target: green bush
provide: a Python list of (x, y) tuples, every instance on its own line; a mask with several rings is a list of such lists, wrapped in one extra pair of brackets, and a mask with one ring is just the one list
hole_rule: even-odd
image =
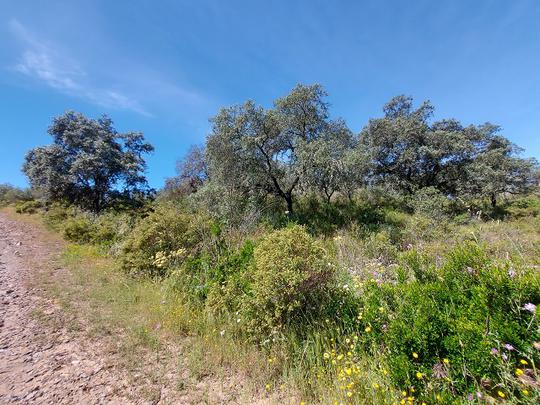
[[(397, 284), (368, 283), (361, 294), (363, 305), (362, 328), (370, 326), (370, 333), (364, 333), (362, 339), (366, 349), (378, 352), (383, 348), (392, 379), (400, 388), (414, 386), (421, 392), (432, 388), (422, 386), (425, 378), (438, 383), (441, 389), (463, 394), (482, 384), (486, 390), (494, 389), (498, 384), (509, 383), (502, 370), (511, 375), (519, 366), (517, 353), (536, 364), (540, 361), (537, 350), (533, 349), (533, 343), (539, 339), (538, 322), (534, 314), (522, 308), (529, 302), (537, 306), (540, 302), (540, 273), (526, 269), (517, 273), (506, 264), (498, 264), (489, 260), (481, 246), (470, 242), (458, 246), (448, 254), (443, 265), (437, 270), (431, 261), (416, 252), (409, 252), (401, 257), (402, 265), (414, 274), (415, 278), (404, 278)], [(505, 345), (511, 345), (512, 350), (504, 349)], [(419, 380), (417, 372), (425, 377)]]
[(72, 217), (70, 217), (64, 221), (62, 225), (64, 238), (70, 241), (78, 243), (90, 243), (94, 241), (96, 232), (96, 226), (93, 222), (88, 216), (84, 215), (79, 215)]
[(0, 184), (0, 207), (15, 203), (28, 201), (33, 199), (32, 194), (29, 189), (23, 189), (13, 186), (9, 184)]
[(210, 273), (210, 277), (205, 281), (208, 288), (206, 306), (211, 312), (221, 314), (232, 314), (239, 310), (242, 299), (249, 287), (247, 280), (246, 275), (250, 267), (253, 263), (254, 249), (254, 244), (248, 239), (241, 248), (236, 251), (229, 251), (224, 253), (217, 264), (213, 268)]
[(419, 190), (408, 200), (408, 206), (415, 212), (437, 218), (444, 217), (449, 213), (450, 207), (450, 201), (447, 197), (434, 187), (427, 187)]
[(361, 201), (338, 200), (334, 202), (327, 202), (320, 199), (315, 196), (308, 196), (298, 200), (296, 212), (294, 218), (299, 224), (304, 225), (311, 234), (328, 236), (334, 234), (337, 230), (353, 225), (360, 230), (366, 235), (379, 229), (385, 222), (385, 218), (386, 214), (382, 208), (378, 206), (371, 205)]
[(302, 226), (295, 225), (271, 233), (265, 236), (255, 248), (253, 263), (248, 272), (249, 290), (243, 304), (243, 313), (247, 318), (248, 330), (260, 336), (271, 331), (283, 331), (286, 326), (301, 322), (321, 309), (324, 304), (322, 298), (327, 293), (335, 275), (335, 266), (320, 243), (313, 239)]
[(510, 202), (505, 209), (507, 215), (514, 218), (527, 217), (535, 217), (540, 216), (540, 197), (532, 195), (532, 196), (518, 198)]
[(43, 216), (45, 224), (53, 229), (58, 231), (62, 231), (63, 225), (67, 219), (75, 216), (77, 211), (74, 207), (62, 203), (56, 202), (46, 207)]
[(138, 222), (123, 244), (120, 255), (121, 267), (126, 271), (132, 274), (155, 276), (166, 276), (171, 268), (189, 260), (195, 259), (203, 244), (211, 239), (211, 222), (205, 217), (190, 214), (171, 204), (161, 204), (156, 206), (154, 211)]
[(37, 212), (42, 206), (41, 201), (31, 200), (30, 201), (26, 201), (17, 203), (16, 208), (16, 212), (22, 214), (33, 214)]

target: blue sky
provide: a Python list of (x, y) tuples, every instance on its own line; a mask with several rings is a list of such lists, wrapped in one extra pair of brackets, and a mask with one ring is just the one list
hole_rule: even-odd
[(208, 120), (220, 107), (252, 99), (268, 107), (274, 99), (287, 93), (297, 83), (321, 83), (328, 90), (332, 116), (342, 116), (356, 133), (371, 117), (380, 116), (383, 103), (396, 94), (412, 95), (417, 102), (428, 99), (437, 107), (435, 118), (454, 117), (467, 124), (489, 121), (501, 125), (505, 136), (526, 149), (524, 155), (540, 158), (540, 2), (536, 0), (340, 1), (305, 0), (195, 1), (138, 0), (112, 1), (14, 1), (0, 0), (0, 183), (26, 184), (20, 168), (26, 150), (51, 142), (46, 130), (51, 118), (69, 108), (94, 117), (108, 112), (120, 131), (141, 130), (157, 150), (149, 159), (148, 179), (153, 187), (160, 187), (165, 177), (173, 175), (175, 162), (192, 143), (203, 143), (209, 128)]

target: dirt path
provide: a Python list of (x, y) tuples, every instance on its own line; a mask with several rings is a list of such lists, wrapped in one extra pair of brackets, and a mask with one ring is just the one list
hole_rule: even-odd
[(261, 395), (246, 388), (247, 379), (225, 371), (220, 374), (195, 377), (186, 365), (183, 345), (166, 345), (163, 356), (156, 360), (155, 355), (143, 351), (132, 354), (137, 358), (137, 367), (129, 369), (122, 366), (123, 355), (117, 350), (123, 336), (114, 334), (92, 338), (86, 320), (79, 316), (85, 305), (75, 305), (75, 311), (68, 312), (50, 293), (50, 287), (65, 289), (69, 287), (70, 271), (57, 266), (55, 258), (64, 250), (65, 244), (58, 236), (46, 230), (37, 217), (22, 217), (0, 210), (0, 404), (197, 404), (252, 404), (265, 405), (290, 402), (280, 398)]
[(46, 322), (43, 318), (54, 319), (55, 312), (62, 311), (57, 305), (44, 298), (37, 287), (31, 287), (36, 265), (50, 263), (52, 257), (60, 251), (63, 242), (44, 234), (30, 224), (12, 220), (4, 213), (0, 213), (0, 403), (77, 403), (81, 404), (108, 403), (131, 403), (129, 388), (115, 376), (102, 360), (93, 353), (87, 351), (66, 329), (62, 323)]

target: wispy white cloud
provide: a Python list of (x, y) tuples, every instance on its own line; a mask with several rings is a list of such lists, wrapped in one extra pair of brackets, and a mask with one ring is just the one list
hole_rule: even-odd
[(52, 88), (63, 93), (80, 98), (97, 105), (109, 108), (127, 110), (146, 116), (153, 115), (145, 109), (137, 99), (114, 89), (92, 86), (91, 79), (84, 69), (74, 60), (60, 51), (58, 46), (37, 38), (33, 33), (17, 20), (13, 19), (8, 25), (11, 32), (23, 46), (18, 62), (12, 67), (15, 71), (40, 81)]

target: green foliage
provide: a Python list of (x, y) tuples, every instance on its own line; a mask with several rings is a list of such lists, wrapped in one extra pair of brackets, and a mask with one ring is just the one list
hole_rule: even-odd
[(174, 265), (178, 265), (189, 260), (196, 260), (197, 254), (205, 241), (210, 239), (210, 221), (202, 216), (189, 214), (172, 204), (164, 204), (156, 206), (154, 211), (144, 218), (140, 220), (126, 239), (122, 247), (121, 258), (121, 267), (126, 271), (132, 274), (155, 276), (165, 276)]
[(197, 146), (192, 146), (182, 160), (178, 161), (176, 166), (177, 176), (170, 178), (166, 180), (164, 188), (161, 193), (160, 197), (167, 199), (181, 198), (197, 192), (204, 184), (207, 178), (207, 167), (204, 148)]
[(88, 216), (84, 215), (79, 215), (77, 216), (68, 218), (63, 224), (63, 236), (68, 240), (73, 242), (84, 243), (91, 243), (94, 239), (95, 228), (94, 224)]
[(28, 200), (30, 201), (26, 201), (18, 202), (16, 205), (16, 212), (22, 214), (33, 214), (37, 212), (42, 206), (42, 202), (34, 200)]
[(275, 101), (274, 108), (267, 110), (249, 101), (240, 106), (225, 107), (212, 119), (213, 125), (212, 132), (207, 140), (206, 147), (209, 181), (215, 188), (219, 187), (225, 190), (221, 194), (228, 198), (250, 201), (262, 208), (269, 195), (279, 199), (287, 206), (283, 209), (293, 213), (293, 199), (302, 187), (314, 188), (316, 192), (324, 192), (327, 200), (338, 190), (349, 192), (351, 188), (350, 183), (355, 172), (360, 173), (359, 167), (354, 167), (358, 159), (344, 159), (353, 142), (352, 134), (343, 121), (331, 121), (328, 116), (328, 106), (324, 100), (326, 93), (319, 84), (308, 86), (298, 85), (287, 95)]
[[(532, 303), (536, 305), (540, 304), (540, 275), (533, 271), (524, 271), (517, 274), (503, 264), (497, 264), (490, 261), (481, 247), (472, 242), (458, 246), (449, 253), (443, 266), (436, 270), (432, 262), (416, 252), (410, 252), (402, 258), (402, 265), (414, 273), (414, 278), (408, 278), (395, 285), (368, 283), (361, 296), (364, 305), (362, 324), (371, 327), (370, 333), (364, 333), (363, 340), (369, 349), (377, 351), (384, 346), (386, 361), (393, 379), (401, 387), (415, 386), (427, 390), (417, 376), (418, 371), (444, 389), (465, 393), (482, 383), (487, 390), (494, 389), (501, 381), (501, 368), (513, 370), (520, 367), (515, 354), (519, 353), (531, 361), (539, 362), (538, 352), (533, 347), (533, 342), (538, 341), (538, 322), (533, 314), (524, 309), (525, 304)], [(503, 348), (508, 344), (512, 346), (511, 350)], [(502, 354), (510, 358), (506, 361), (502, 358)], [(442, 359), (449, 359), (448, 365)]]
[(335, 267), (322, 245), (311, 237), (302, 227), (295, 225), (271, 233), (265, 236), (255, 248), (253, 265), (247, 275), (250, 284), (248, 293), (243, 304), (242, 314), (248, 318), (248, 331), (257, 333), (282, 331), (288, 325), (302, 322), (307, 317), (309, 312), (317, 313), (325, 301), (324, 297), (333, 281), (335, 274)]
[(348, 226), (354, 225), (360, 228), (365, 234), (378, 229), (385, 221), (385, 213), (383, 209), (355, 200), (329, 202), (319, 199), (314, 194), (298, 200), (297, 209), (292, 218), (301, 224), (306, 226), (310, 233), (317, 235), (332, 235), (338, 230)]
[(536, 217), (540, 216), (540, 197), (532, 195), (530, 196), (523, 196), (515, 199), (511, 201), (503, 207), (505, 214), (513, 218), (528, 217)]
[(77, 210), (75, 207), (59, 202), (55, 202), (46, 207), (45, 211), (43, 216), (45, 224), (53, 229), (61, 231), (64, 223), (67, 219), (76, 215)]
[(389, 184), (407, 194), (414, 194), (425, 188), (435, 188), (443, 194), (468, 200), (479, 198), (490, 198), (492, 206), (496, 205), (498, 195), (506, 192), (515, 193), (524, 192), (531, 189), (535, 184), (534, 173), (538, 163), (533, 159), (523, 159), (518, 156), (521, 150), (499, 134), (500, 128), (489, 123), (477, 126), (463, 127), (461, 123), (453, 119), (431, 122), (434, 107), (427, 101), (414, 110), (412, 97), (397, 96), (384, 106), (384, 118), (372, 119), (360, 134), (359, 147), (373, 160), (372, 182)]
[(32, 195), (30, 191), (13, 186), (9, 184), (0, 184), (0, 207), (11, 204), (16, 203), (23, 201), (27, 201), (32, 199)]
[(249, 287), (248, 281), (246, 275), (253, 262), (254, 244), (248, 239), (239, 250), (226, 252), (222, 255), (218, 263), (213, 270), (209, 285), (206, 306), (212, 313), (231, 314), (239, 310), (243, 298)]
[(437, 189), (434, 187), (426, 187), (415, 193), (409, 200), (409, 207), (415, 212), (437, 218), (441, 218), (449, 213), (451, 204), (450, 200)]
[(33, 189), (39, 190), (48, 201), (57, 201), (64, 200), (88, 210), (98, 212), (109, 206), (115, 205), (122, 201), (130, 203), (138, 202), (146, 196), (149, 190), (143, 173), (146, 167), (143, 155), (152, 151), (153, 147), (144, 141), (143, 133), (118, 133), (113, 126), (112, 120), (105, 115), (96, 120), (90, 119), (79, 113), (69, 111), (54, 119), (48, 131), (53, 138), (53, 144), (33, 149), (27, 153), (23, 169)]

